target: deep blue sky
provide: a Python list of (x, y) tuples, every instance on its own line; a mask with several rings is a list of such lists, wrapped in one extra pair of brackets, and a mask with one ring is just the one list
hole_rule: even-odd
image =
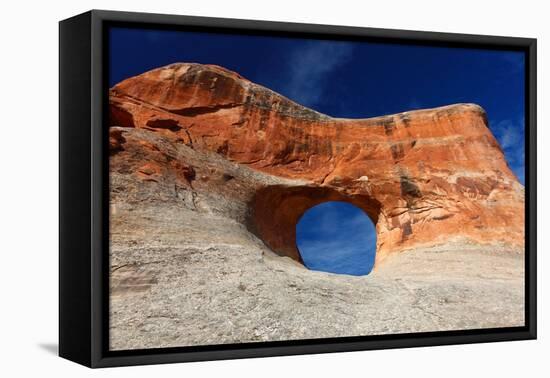
[(252, 81), (265, 86), (301, 104), (335, 117), (360, 118), (389, 114), (420, 108), (427, 108), (462, 102), (477, 103), (486, 110), (490, 127), (504, 151), (509, 165), (523, 184), (524, 176), (524, 54), (520, 52), (450, 48), (357, 42), (310, 40), (278, 37), (250, 36), (113, 28), (110, 37), (110, 85), (148, 70), (176, 62), (193, 62), (219, 65), (235, 71)]
[(297, 236), (297, 244), (305, 264), (310, 269), (350, 275), (367, 275), (373, 267), (376, 249), (376, 239), (375, 226), (368, 216), (360, 209), (350, 203), (330, 201), (326, 202), (309, 209), (300, 219), (296, 228)]

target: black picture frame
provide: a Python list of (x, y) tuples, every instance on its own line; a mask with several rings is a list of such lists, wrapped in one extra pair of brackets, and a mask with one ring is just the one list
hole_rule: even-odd
[[(59, 115), (60, 119), (59, 150), (60, 187), (59, 198), (59, 356), (90, 367), (101, 367), (289, 355), (488, 342), (536, 339), (536, 43), (536, 39), (335, 26), (213, 18), (93, 10), (59, 22), (59, 83)], [(518, 50), (526, 53), (525, 93), (526, 125), (525, 148), (527, 162), (525, 176), (526, 187), (525, 294), (525, 326), (521, 327), (324, 339), (236, 344), (123, 351), (109, 351), (107, 347), (108, 327), (108, 271), (106, 267), (109, 247), (108, 137), (107, 106), (108, 100), (107, 31), (110, 26), (136, 26), (140, 28), (187, 30), (203, 30), (246, 34), (281, 35), (317, 38), (378, 41), (438, 46)]]

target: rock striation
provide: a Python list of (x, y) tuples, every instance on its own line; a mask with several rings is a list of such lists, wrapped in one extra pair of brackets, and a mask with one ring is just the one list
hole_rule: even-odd
[(182, 201), (232, 219), (242, 224), (276, 253), (301, 261), (295, 240), (295, 226), (301, 215), (312, 206), (328, 200), (347, 201), (363, 209), (377, 226), (377, 266), (391, 253), (435, 246), (458, 240), (477, 245), (499, 245), (522, 250), (524, 242), (524, 189), (507, 165), (502, 151), (488, 127), (485, 112), (475, 104), (460, 104), (365, 119), (347, 119), (333, 118), (302, 106), (233, 72), (218, 66), (182, 63), (159, 68), (123, 81), (110, 89), (110, 140), (113, 201), (161, 202)]

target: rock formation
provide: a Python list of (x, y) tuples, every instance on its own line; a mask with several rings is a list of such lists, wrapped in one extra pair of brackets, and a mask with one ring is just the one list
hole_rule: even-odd
[[(523, 189), (507, 166), (499, 146), (488, 129), (483, 110), (475, 105), (458, 105), (361, 120), (335, 119), (310, 110), (220, 67), (192, 64), (174, 64), (125, 80), (110, 90), (110, 312), (109, 345), (114, 350), (303, 339), (519, 326), (524, 325)], [(300, 215), (310, 207), (327, 200), (349, 201), (363, 209), (377, 225), (377, 266), (368, 276), (357, 277), (305, 270), (295, 242), (295, 225)]]
[(125, 200), (169, 202), (175, 199), (196, 207), (208, 202), (203, 198), (217, 196), (225, 200), (210, 202), (209, 209), (243, 224), (274, 252), (301, 261), (295, 240), (295, 226), (300, 216), (310, 207), (328, 200), (348, 201), (361, 208), (371, 217), (377, 228), (377, 265), (391, 253), (463, 240), (471, 244), (507, 246), (521, 250), (524, 242), (524, 189), (507, 165), (502, 151), (489, 129), (484, 111), (477, 105), (461, 104), (365, 119), (347, 119), (333, 118), (304, 107), (219, 66), (192, 64), (173, 64), (124, 80), (110, 90), (110, 117), (111, 171), (121, 176), (113, 179), (112, 197), (129, 196)]

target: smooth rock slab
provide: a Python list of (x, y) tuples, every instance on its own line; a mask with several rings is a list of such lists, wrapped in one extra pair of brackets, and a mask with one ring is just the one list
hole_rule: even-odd
[[(428, 249), (410, 251), (391, 257), (376, 271), (367, 276), (357, 277), (311, 271), (291, 259), (274, 254), (237, 222), (214, 216), (210, 217), (182, 208), (155, 208), (135, 210), (121, 209), (117, 212), (112, 233), (114, 244), (111, 255), (111, 302), (110, 347), (115, 350), (334, 337), (518, 326), (524, 325), (523, 254), (508, 250), (497, 251), (459, 243)], [(124, 282), (128, 271), (120, 267), (131, 267), (138, 282), (134, 287)]]

